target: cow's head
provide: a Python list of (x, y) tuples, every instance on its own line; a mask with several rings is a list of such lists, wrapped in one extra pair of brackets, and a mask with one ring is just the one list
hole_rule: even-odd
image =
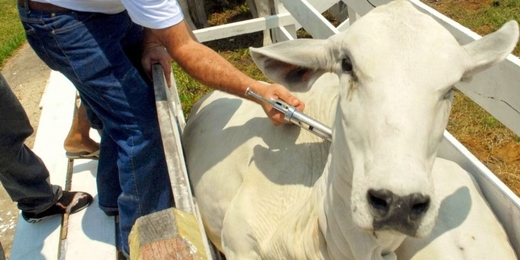
[(324, 73), (331, 72), (339, 76), (339, 98), (333, 132), (332, 158), (333, 172), (330, 183), (348, 201), (355, 224), (365, 230), (372, 231), (390, 230), (413, 236), (423, 236), (431, 231), (438, 209), (431, 177), (431, 170), (450, 112), (454, 84), (504, 59), (513, 49), (518, 39), (518, 24), (512, 21), (504, 25), (500, 30), (462, 47), (450, 33), (430, 17), (418, 11), (407, 1), (396, 1), (375, 9), (354, 23), (349, 29), (326, 40), (300, 39), (251, 50), (254, 60), (267, 76), (295, 91), (311, 86), (315, 79)]

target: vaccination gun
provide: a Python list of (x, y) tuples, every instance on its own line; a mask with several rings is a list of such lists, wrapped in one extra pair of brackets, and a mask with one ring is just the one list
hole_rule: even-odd
[(298, 110), (294, 107), (278, 99), (267, 99), (260, 95), (254, 92), (248, 87), (245, 94), (253, 97), (259, 100), (267, 103), (273, 106), (277, 110), (281, 112), (285, 115), (284, 118), (287, 121), (291, 122), (312, 133), (326, 140), (331, 141), (332, 139), (332, 132), (330, 128), (318, 121), (306, 115)]

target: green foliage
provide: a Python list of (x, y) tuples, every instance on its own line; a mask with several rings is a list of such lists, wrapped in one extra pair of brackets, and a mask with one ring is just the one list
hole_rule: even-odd
[(0, 0), (0, 67), (4, 65), (5, 60), (12, 54), (14, 50), (18, 48), (25, 39), (25, 34), (22, 26), (19, 20), (16, 5), (16, 1), (8, 0)]

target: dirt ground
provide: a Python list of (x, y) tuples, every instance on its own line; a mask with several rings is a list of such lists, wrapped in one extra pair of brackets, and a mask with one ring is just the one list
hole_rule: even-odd
[[(39, 103), (50, 74), (50, 69), (37, 57), (28, 44), (24, 44), (7, 62), (0, 71), (19, 99), (25, 109), (33, 127), (36, 131), (39, 122), (40, 114)], [(9, 257), (16, 224), (19, 212), (15, 203), (13, 203), (0, 183), (0, 242), (5, 252), (6, 257)], [(34, 134), (26, 140), (26, 145), (31, 148), (33, 147), (35, 134)], [(0, 259), (2, 259), (2, 253), (0, 247)]]

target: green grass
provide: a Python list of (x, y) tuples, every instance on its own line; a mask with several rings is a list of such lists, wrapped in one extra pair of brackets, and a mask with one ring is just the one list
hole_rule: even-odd
[(25, 38), (25, 34), (22, 26), (19, 20), (16, 5), (16, 1), (10, 0), (0, 0), (0, 67), (2, 67), (7, 58), (11, 56), (14, 51), (24, 42)]
[[(505, 23), (510, 20), (515, 20), (520, 23), (520, 0), (476, 0), (472, 1), (448, 0), (421, 0), (457, 22), (481, 35), (486, 35), (500, 28)], [(520, 57), (520, 41), (514, 50), (513, 54)]]

